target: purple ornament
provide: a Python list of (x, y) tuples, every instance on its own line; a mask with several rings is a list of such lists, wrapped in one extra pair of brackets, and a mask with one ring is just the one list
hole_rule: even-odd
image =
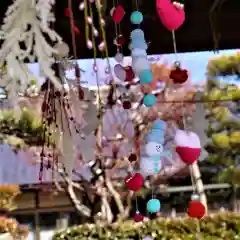
[(123, 81), (126, 79), (126, 72), (123, 67), (119, 64), (116, 64), (114, 67), (114, 72), (117, 78)]
[(117, 53), (114, 58), (115, 58), (115, 60), (119, 63), (121, 63), (122, 62), (124, 57), (123, 54), (119, 53)]
[(147, 237), (142, 240), (154, 240), (152, 238), (148, 237)]

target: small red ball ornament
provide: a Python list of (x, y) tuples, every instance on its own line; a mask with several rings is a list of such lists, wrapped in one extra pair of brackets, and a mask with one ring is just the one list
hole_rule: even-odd
[(119, 35), (119, 37), (118, 35), (114, 41), (114, 44), (118, 46), (121, 46), (125, 44), (125, 39), (123, 35)]
[(189, 206), (187, 210), (187, 213), (189, 217), (196, 218), (200, 219), (204, 217), (206, 212), (205, 206), (200, 202), (198, 201), (190, 201), (189, 204)]
[(172, 69), (170, 73), (170, 79), (172, 79), (174, 84), (181, 84), (185, 83), (188, 79), (188, 71), (184, 69), (179, 68), (181, 67), (177, 67), (173, 69)]
[(131, 153), (128, 158), (129, 161), (132, 162), (133, 162), (137, 160), (137, 155), (133, 153)]
[(136, 212), (136, 213), (133, 218), (135, 222), (139, 222), (143, 221), (144, 217), (140, 212)]
[(137, 192), (143, 185), (144, 184), (144, 180), (143, 176), (139, 173), (134, 173), (136, 174), (129, 174), (125, 179), (125, 184), (128, 189), (129, 190)]

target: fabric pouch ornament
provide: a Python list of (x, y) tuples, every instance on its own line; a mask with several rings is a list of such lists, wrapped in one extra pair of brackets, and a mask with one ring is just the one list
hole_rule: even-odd
[(194, 163), (199, 157), (201, 153), (201, 147), (200, 140), (197, 134), (193, 132), (185, 131), (181, 130), (177, 130), (176, 133), (174, 140), (176, 147), (176, 151), (179, 155), (182, 160), (185, 164), (190, 165)]
[(181, 84), (185, 83), (188, 79), (188, 71), (186, 69), (182, 69), (180, 68), (180, 64), (178, 63), (174, 64), (176, 65), (171, 71), (169, 76), (172, 80), (174, 84)]
[(110, 14), (111, 12), (112, 20), (116, 23), (120, 23), (122, 21), (125, 14), (124, 8), (123, 8), (121, 4), (117, 4), (111, 11)]

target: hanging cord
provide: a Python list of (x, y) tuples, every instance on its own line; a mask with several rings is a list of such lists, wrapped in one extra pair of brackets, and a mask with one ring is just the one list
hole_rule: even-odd
[(75, 25), (74, 24), (74, 17), (73, 13), (72, 0), (68, 0), (69, 15), (71, 28), (71, 32), (72, 44), (74, 59), (77, 60), (77, 56), (76, 41), (74, 29)]
[[(97, 50), (96, 43), (94, 35), (94, 28), (93, 24), (91, 25), (92, 29), (92, 34), (91, 32), (93, 48), (94, 57), (93, 55), (94, 61), (94, 71), (96, 76), (97, 84), (98, 99), (99, 109), (99, 116), (101, 127), (101, 137), (103, 136), (104, 132), (103, 116), (102, 109), (102, 99), (101, 95), (99, 79), (98, 74), (97, 63), (96, 58), (97, 60)], [(92, 4), (90, 4), (89, 7), (90, 18), (93, 19), (93, 15)], [(88, 11), (87, 9), (88, 5), (85, 5), (86, 12)]]
[[(191, 179), (192, 186), (193, 188), (193, 194), (196, 194), (197, 192), (196, 182), (194, 180), (193, 171), (192, 166), (189, 166), (190, 175)], [(181, 108), (182, 112), (182, 118), (183, 128), (187, 133), (188, 131), (187, 125), (186, 121), (184, 107), (182, 102)], [(196, 220), (196, 237), (198, 240), (202, 240), (201, 239), (200, 233), (201, 235), (200, 221), (198, 220)]]
[[(116, 40), (117, 42), (118, 32), (118, 24), (116, 23), (114, 23), (115, 30), (115, 34)], [(113, 1), (113, 7), (117, 6), (115, 5), (118, 4), (118, 0), (117, 1), (117, 2), (114, 0)], [(119, 52), (119, 47), (117, 43), (116, 44), (117, 48), (117, 52)]]
[(171, 31), (172, 33), (173, 46), (176, 59), (178, 59), (177, 49), (176, 40), (175, 31), (173, 30)]
[[(109, 54), (107, 44), (106, 33), (104, 28), (104, 24), (101, 10), (101, 5), (100, 0), (96, 0), (95, 3), (96, 8), (98, 13), (100, 27), (103, 40), (104, 45), (104, 49), (107, 61), (107, 62), (109, 73), (112, 79), (112, 82), (115, 95), (116, 95), (116, 85), (115, 81), (113, 77), (112, 71), (109, 58)], [(84, 0), (86, 1), (88, 0)]]

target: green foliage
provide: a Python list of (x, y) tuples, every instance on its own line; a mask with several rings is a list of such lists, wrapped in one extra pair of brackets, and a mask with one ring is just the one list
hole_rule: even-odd
[(29, 145), (36, 146), (42, 143), (44, 128), (42, 124), (40, 116), (32, 110), (28, 109), (23, 109), (21, 113), (18, 113), (13, 110), (4, 110), (0, 111), (0, 130), (1, 142), (9, 144), (15, 146), (19, 148), (23, 147), (25, 145)]
[[(86, 224), (70, 228), (56, 234), (53, 238), (53, 240), (98, 240), (96, 239), (105, 240), (126, 240), (128, 239), (141, 240), (145, 237), (151, 237), (156, 240), (197, 240), (196, 234), (197, 232), (197, 221), (186, 217), (182, 218), (171, 219), (161, 218), (138, 224), (131, 221), (115, 224), (108, 226), (101, 226)], [(222, 213), (213, 216), (209, 216), (199, 221), (200, 227), (200, 236), (202, 239), (215, 240), (220, 240), (218, 239), (227, 240), (240, 239), (240, 215), (232, 213)]]
[(237, 86), (229, 85), (220, 86), (219, 82), (213, 80), (209, 80), (207, 84), (204, 98), (207, 103), (205, 104), (206, 110), (206, 117), (208, 118), (209, 122), (208, 128), (206, 132), (211, 141), (205, 147), (209, 154), (208, 160), (212, 163), (221, 166), (222, 170), (219, 174), (215, 179), (221, 182), (226, 182), (238, 186), (240, 185), (240, 170), (236, 167), (238, 164), (238, 159), (237, 159), (240, 155), (240, 103), (239, 105), (240, 97), (240, 90)]
[(208, 74), (208, 75), (213, 77), (216, 76), (236, 75), (240, 75), (239, 67), (240, 63), (240, 52), (238, 52), (234, 55), (228, 56), (223, 56), (215, 58), (209, 61), (207, 68)]

